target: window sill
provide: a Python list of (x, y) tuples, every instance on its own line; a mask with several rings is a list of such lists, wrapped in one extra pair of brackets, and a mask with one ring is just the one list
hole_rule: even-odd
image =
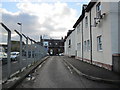
[(98, 50), (98, 52), (103, 52), (103, 50)]

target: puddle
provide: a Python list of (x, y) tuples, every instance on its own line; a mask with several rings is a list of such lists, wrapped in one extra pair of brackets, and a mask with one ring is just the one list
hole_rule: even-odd
[(30, 74), (26, 77), (27, 82), (28, 81), (33, 80), (35, 80), (35, 77)]

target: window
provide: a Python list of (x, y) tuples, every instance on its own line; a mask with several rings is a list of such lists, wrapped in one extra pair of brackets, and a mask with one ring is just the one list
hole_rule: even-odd
[(102, 51), (102, 36), (98, 36), (97, 39), (97, 47), (98, 51)]
[(100, 18), (101, 14), (101, 3), (99, 2), (96, 7), (96, 17), (99, 18)]
[(87, 29), (88, 25), (88, 16), (86, 16), (85, 19), (85, 26)]
[(81, 43), (77, 43), (77, 50), (80, 51), (81, 51)]
[(90, 40), (87, 40), (87, 51), (90, 51)]
[(84, 41), (84, 51), (86, 51), (86, 41)]
[(48, 46), (48, 42), (43, 42), (44, 47), (45, 46)]

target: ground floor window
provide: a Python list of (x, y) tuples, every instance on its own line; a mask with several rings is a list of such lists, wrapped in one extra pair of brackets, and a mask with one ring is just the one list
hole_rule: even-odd
[(90, 40), (87, 40), (87, 51), (90, 51)]
[(102, 36), (101, 35), (97, 37), (97, 49), (98, 51), (102, 51)]

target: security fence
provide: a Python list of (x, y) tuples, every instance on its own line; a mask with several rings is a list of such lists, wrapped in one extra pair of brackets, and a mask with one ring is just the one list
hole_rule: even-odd
[[(2, 23), (0, 23), (2, 27), (2, 29), (6, 31), (7, 33), (7, 42), (6, 46), (2, 46), (1, 44), (0, 48), (4, 50), (0, 51), (0, 52), (2, 56), (1, 55), (2, 59), (1, 57), (2, 65), (2, 81), (5, 81), (17, 73), (21, 72), (22, 71), (28, 67), (34, 64), (40, 60), (47, 55), (47, 50), (42, 46), (38, 44), (32, 39), (21, 33), (20, 33), (16, 30), (12, 31), (8, 28)], [(19, 40), (16, 40), (12, 41), (11, 37), (11, 33), (13, 32), (15, 33), (19, 36)], [(3, 36), (2, 38), (4, 38)]]

